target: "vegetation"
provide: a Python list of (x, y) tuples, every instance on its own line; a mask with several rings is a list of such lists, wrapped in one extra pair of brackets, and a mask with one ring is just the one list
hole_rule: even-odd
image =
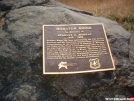
[(116, 21), (126, 29), (132, 33), (134, 33), (134, 0), (70, 0), (72, 1), (68, 0), (56, 0), (70, 6), (81, 9), (91, 12), (96, 16), (101, 16), (109, 18)]

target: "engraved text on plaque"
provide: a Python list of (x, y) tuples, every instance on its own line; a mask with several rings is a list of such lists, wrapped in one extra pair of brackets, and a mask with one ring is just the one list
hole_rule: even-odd
[(103, 24), (74, 24), (70, 25), (43, 25), (43, 74), (69, 74), (76, 73), (93, 72), (98, 71), (115, 70), (115, 68), (111, 52), (108, 42), (106, 34), (104, 28)]

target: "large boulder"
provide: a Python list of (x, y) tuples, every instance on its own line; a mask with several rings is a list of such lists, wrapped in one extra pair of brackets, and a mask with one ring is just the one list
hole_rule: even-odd
[[(134, 58), (129, 56), (134, 52), (131, 44), (132, 51), (129, 51), (131, 34), (128, 32), (114, 21), (101, 17), (95, 17), (89, 12), (72, 8), (59, 3), (52, 0), (23, 0), (15, 1), (12, 0), (8, 3), (12, 3), (11, 7), (5, 15), (5, 21), (0, 31), (0, 100), (13, 101), (103, 101), (107, 98), (121, 97), (126, 98), (131, 98), (134, 94), (134, 82), (133, 77), (134, 71), (132, 63)], [(43, 75), (42, 66), (42, 25), (61, 24), (94, 24), (96, 23), (103, 23), (106, 30), (106, 33), (109, 41), (115, 64), (117, 70), (113, 71), (101, 72), (80, 74), (66, 75)], [(6, 0), (1, 1), (4, 5), (8, 4)]]

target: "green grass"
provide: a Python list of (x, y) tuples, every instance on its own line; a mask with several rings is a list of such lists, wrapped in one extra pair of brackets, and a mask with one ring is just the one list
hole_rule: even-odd
[(134, 34), (134, 16), (132, 15), (128, 15), (128, 16), (123, 18), (119, 18), (119, 17), (115, 15), (111, 15), (106, 18), (108, 18), (112, 20), (116, 21), (123, 27), (128, 31), (129, 31), (129, 32)]

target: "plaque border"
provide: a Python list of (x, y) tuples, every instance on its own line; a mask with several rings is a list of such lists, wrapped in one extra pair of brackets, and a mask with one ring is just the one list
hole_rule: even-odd
[[(43, 39), (42, 37), (43, 48), (42, 46), (43, 50), (43, 74), (70, 74), (83, 73), (96, 72), (103, 71), (116, 70), (114, 60), (112, 56), (111, 50), (110, 47), (106, 33), (104, 26), (104, 24), (102, 23), (97, 23), (93, 24), (67, 24), (53, 25), (43, 25), (42, 28), (43, 28), (42, 32), (43, 30), (42, 35)], [(45, 35), (44, 30), (45, 32), (44, 26), (69, 26), (70, 25), (102, 25), (103, 31), (104, 31), (104, 35), (106, 39), (106, 41), (108, 48), (110, 56), (112, 62), (113, 68), (105, 69), (91, 70), (80, 71), (68, 72), (46, 72), (45, 69), (45, 44), (44, 35), (45, 37), (44, 33)]]

